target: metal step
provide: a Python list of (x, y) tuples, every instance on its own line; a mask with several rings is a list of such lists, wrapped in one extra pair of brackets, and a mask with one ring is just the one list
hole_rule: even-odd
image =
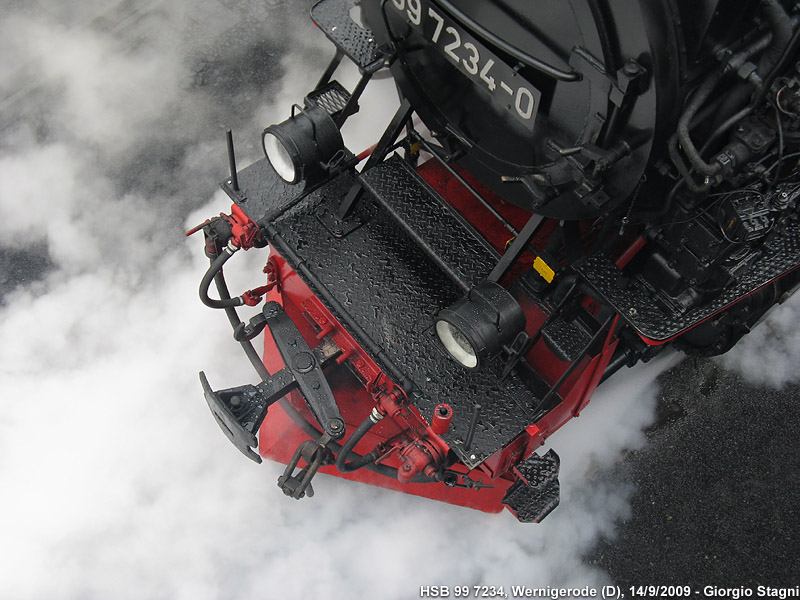
[(596, 330), (592, 331), (588, 323), (582, 321), (580, 316), (576, 314), (572, 318), (566, 319), (559, 315), (555, 316), (541, 331), (542, 337), (552, 352), (561, 360), (567, 362), (572, 362), (578, 359), (584, 347), (588, 344)]
[(533, 454), (516, 466), (519, 478), (507, 491), (502, 501), (511, 508), (520, 522), (531, 523), (538, 523), (558, 506), (560, 499), (560, 485), (558, 479), (560, 460), (555, 451), (551, 449), (543, 456)]
[(311, 10), (312, 21), (320, 28), (336, 47), (340, 50), (361, 69), (364, 69), (379, 59), (381, 55), (372, 31), (356, 23), (351, 17), (351, 11), (356, 5), (356, 0), (322, 0), (313, 6)]
[(487, 276), (501, 257), (483, 237), (403, 160), (395, 156), (362, 174), (361, 180), (365, 187), (382, 206), (402, 227), (417, 246), (447, 274), (454, 283), (467, 290)]
[[(320, 88), (308, 94), (305, 99), (306, 106), (313, 105), (319, 106), (328, 112), (334, 119), (342, 113), (351, 97), (351, 95), (338, 81), (332, 80)], [(358, 108), (356, 104), (354, 112), (357, 112)]]

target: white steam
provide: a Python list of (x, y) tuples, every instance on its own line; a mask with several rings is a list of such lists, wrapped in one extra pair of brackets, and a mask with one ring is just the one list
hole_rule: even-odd
[(738, 371), (748, 380), (755, 383), (780, 388), (789, 383), (800, 381), (800, 329), (796, 326), (800, 319), (800, 295), (796, 294), (786, 302), (771, 309), (764, 320), (741, 340), (734, 348), (719, 359), (725, 367)]
[[(652, 420), (655, 397), (654, 377), (667, 362), (646, 366), (605, 385), (582, 415), (555, 436), (552, 443), (562, 457), (562, 505), (539, 526), (522, 526), (508, 513), (492, 516), (320, 475), (315, 499), (296, 502), (285, 498), (274, 484), (281, 467), (270, 463), (257, 466), (240, 456), (222, 435), (205, 407), (196, 374), (202, 368), (217, 388), (252, 382), (255, 376), (232, 338), (225, 317), (200, 305), (195, 291), (206, 264), (199, 238), (181, 242), (182, 229), (228, 208), (229, 202), (213, 185), (227, 174), (220, 123), (235, 126), (242, 165), (257, 158), (260, 128), (282, 119), (323, 69), (322, 34), (304, 25), (306, 3), (259, 2), (232, 9), (211, 0), (193, 4), (154, 2), (142, 7), (85, 2), (69, 10), (54, 0), (30, 8), (6, 1), (0, 45), (18, 68), (0, 67), (4, 133), (0, 148), (0, 253), (46, 252), (49, 269), (43, 278), (4, 290), (0, 307), (0, 587), (4, 598), (204, 598), (418, 597), (420, 585), (600, 584), (607, 576), (583, 564), (580, 557), (628, 511), (628, 490), (599, 483), (592, 475), (615, 460), (622, 449), (642, 444), (641, 429)], [(229, 284), (236, 291), (254, 286), (265, 257), (252, 251), (233, 260)], [(370, 120), (349, 133), (354, 151), (375, 141), (382, 125)]]

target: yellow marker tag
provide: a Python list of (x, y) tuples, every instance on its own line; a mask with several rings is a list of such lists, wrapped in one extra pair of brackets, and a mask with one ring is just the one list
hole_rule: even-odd
[(537, 256), (533, 264), (534, 269), (549, 283), (553, 281), (555, 274), (554, 270), (540, 257)]

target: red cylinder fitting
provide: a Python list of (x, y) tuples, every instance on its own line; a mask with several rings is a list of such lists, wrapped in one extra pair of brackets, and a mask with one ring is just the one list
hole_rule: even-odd
[(434, 433), (441, 436), (449, 430), (453, 415), (453, 410), (451, 406), (443, 403), (436, 406), (431, 424), (431, 428)]
[(423, 436), (416, 439), (410, 439), (398, 453), (402, 463), (398, 470), (398, 480), (402, 483), (410, 483), (416, 475), (421, 473), (432, 477), (438, 467), (443, 461), (444, 455), (434, 443), (427, 436)]

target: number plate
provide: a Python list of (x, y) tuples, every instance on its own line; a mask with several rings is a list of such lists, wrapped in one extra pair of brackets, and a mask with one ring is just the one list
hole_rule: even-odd
[(386, 4), (391, 6), (404, 17), (415, 30), (449, 60), (496, 104), (506, 110), (529, 130), (533, 130), (541, 94), (538, 90), (525, 80), (512, 68), (505, 63), (455, 22), (430, 0), (392, 0)]

